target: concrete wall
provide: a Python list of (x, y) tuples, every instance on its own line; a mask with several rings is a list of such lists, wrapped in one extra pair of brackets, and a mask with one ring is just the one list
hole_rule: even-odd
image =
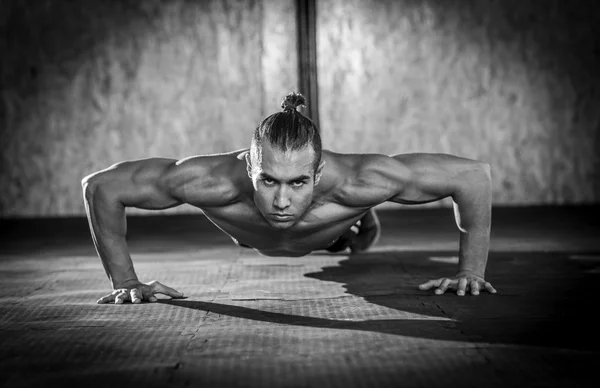
[[(82, 177), (121, 160), (157, 156), (180, 158), (195, 154), (220, 152), (247, 146), (252, 133), (262, 116), (277, 111), (284, 93), (297, 89), (297, 71), (295, 9), (293, 0), (227, 1), (146, 0), (142, 1), (29, 1), (9, 0), (2, 3), (0, 25), (4, 30), (0, 51), (1, 103), (1, 121), (0, 217), (84, 215), (80, 182)], [(167, 212), (190, 211), (183, 206)]]
[[(600, 137), (600, 9), (594, 1), (472, 0), (419, 1), (415, 0), (330, 0), (318, 2), (318, 39), (320, 119), (325, 146), (340, 151), (395, 153), (422, 152), (441, 152), (487, 161), (493, 168), (495, 204), (565, 204), (598, 203), (600, 199)], [(431, 206), (448, 205), (442, 201)]]
[[(180, 158), (194, 154), (218, 152), (247, 146), (252, 131), (260, 118), (277, 110), (282, 95), (297, 88), (296, 32), (293, 0), (220, 1), (152, 0), (139, 1), (93, 0), (84, 2), (3, 0), (0, 10), (0, 217), (84, 215), (80, 186), (82, 176), (122, 160), (153, 156)], [(593, 2), (514, 0), (388, 0), (319, 0), (317, 12), (321, 126), (326, 147), (339, 151), (396, 153), (405, 152), (446, 152), (487, 161), (493, 165), (495, 204), (573, 204), (600, 201), (598, 142), (600, 115), (599, 69), (600, 15)], [(191, 208), (181, 207), (167, 212), (189, 212)]]

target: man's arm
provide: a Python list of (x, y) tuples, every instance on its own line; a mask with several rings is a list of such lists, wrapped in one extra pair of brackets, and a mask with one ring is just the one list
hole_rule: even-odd
[(157, 292), (177, 297), (182, 294), (157, 282), (143, 284), (139, 282), (127, 247), (126, 238), (127, 229), (125, 207), (132, 207), (151, 210), (165, 209), (187, 202), (197, 206), (218, 205), (229, 197), (224, 193), (231, 194), (231, 190), (227, 191), (228, 186), (214, 171), (216, 166), (223, 166), (222, 157), (192, 157), (179, 161), (168, 159), (155, 158), (118, 163), (106, 169), (85, 177), (82, 181), (85, 206), (94, 245), (115, 291), (111, 294), (100, 299), (98, 303), (131, 301), (137, 304), (143, 300), (157, 301), (153, 294)]
[(179, 205), (181, 202), (172, 196), (164, 183), (168, 170), (173, 168), (176, 161), (169, 159), (148, 159), (146, 160), (122, 162), (86, 177), (82, 181), (85, 206), (93, 242), (114, 289), (122, 288), (129, 283), (138, 281), (128, 249), (126, 241), (127, 226), (125, 208), (129, 206), (147, 209), (163, 209)]
[(460, 232), (459, 267), (459, 272), (470, 272), (480, 277), (484, 277), (488, 254), (491, 222), (491, 170), (488, 164), (476, 161), (443, 154), (409, 154), (393, 156), (395, 160), (403, 164), (409, 171), (397, 195), (393, 197), (391, 201), (406, 204), (417, 204), (440, 200), (447, 197), (452, 198), (456, 223)]
[[(377, 185), (382, 195), (389, 195), (388, 201), (404, 204), (421, 204), (435, 201), (450, 197), (453, 201), (455, 217), (460, 234), (459, 265), (457, 277), (470, 275), (483, 280), (488, 257), (491, 220), (491, 175), (490, 166), (486, 163), (445, 154), (404, 154), (391, 157), (378, 157), (373, 168), (381, 182)], [(440, 282), (438, 286), (442, 294), (450, 284), (452, 280)], [(457, 285), (464, 289), (464, 285), (458, 281)], [(472, 281), (471, 277), (467, 277), (467, 281)]]

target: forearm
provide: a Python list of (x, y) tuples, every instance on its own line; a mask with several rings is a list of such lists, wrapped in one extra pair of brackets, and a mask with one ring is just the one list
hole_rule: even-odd
[(98, 255), (114, 288), (118, 288), (126, 282), (138, 280), (128, 249), (126, 239), (126, 220), (125, 207), (113, 198), (96, 188), (84, 187), (84, 201), (92, 239)]
[(458, 273), (463, 273), (468, 272), (484, 278), (488, 255), (489, 247), (489, 233), (468, 233), (460, 232), (459, 264)]
[(453, 197), (455, 217), (457, 225), (460, 231), (459, 262), (459, 272), (468, 272), (484, 278), (488, 258), (491, 224), (491, 177), (488, 165), (480, 170), (476, 170), (466, 177), (459, 190)]

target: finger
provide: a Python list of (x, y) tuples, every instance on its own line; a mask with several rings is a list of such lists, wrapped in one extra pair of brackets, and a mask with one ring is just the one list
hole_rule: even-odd
[(130, 291), (130, 298), (132, 303), (137, 304), (141, 303), (142, 299), (140, 293), (140, 291), (136, 288), (135, 288)]
[(115, 296), (115, 300), (114, 303), (117, 304), (123, 304), (124, 302), (124, 301), (128, 300), (128, 293), (125, 291), (121, 291)]
[(142, 292), (143, 296), (143, 300), (146, 300), (152, 303), (157, 302), (157, 299), (154, 295), (150, 288), (146, 287), (144, 287)]
[(457, 295), (462, 296), (464, 296), (466, 291), (466, 287), (468, 282), (466, 278), (465, 279), (464, 277), (459, 279), (458, 284)]
[(479, 284), (476, 280), (472, 280), (470, 283), (471, 293), (473, 295), (479, 295)]
[(489, 292), (492, 293), (496, 293), (497, 291), (489, 282), (485, 282), (484, 285), (485, 289)]
[(115, 293), (111, 293), (111, 294), (105, 296), (98, 299), (96, 303), (101, 304), (113, 302), (115, 298)]
[(447, 278), (445, 278), (441, 283), (439, 287), (435, 291), (435, 293), (439, 295), (444, 293), (448, 287), (451, 282), (451, 280)]
[(174, 298), (179, 298), (183, 297), (183, 293), (180, 292), (170, 287), (164, 285), (158, 282), (155, 282), (152, 286), (154, 293), (161, 293), (170, 296)]
[(441, 279), (436, 279), (438, 280), (430, 280), (425, 283), (419, 285), (419, 289), (424, 290), (428, 290), (432, 288), (433, 287), (437, 287), (440, 285), (441, 281)]

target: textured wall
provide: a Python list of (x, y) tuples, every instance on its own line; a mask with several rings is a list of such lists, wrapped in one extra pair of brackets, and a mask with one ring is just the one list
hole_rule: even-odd
[[(298, 87), (294, 0), (214, 1), (169, 0), (121, 1), (114, 0), (66, 1), (3, 0), (0, 12), (0, 217), (84, 214), (79, 181), (85, 175), (121, 160), (152, 156), (180, 157), (244, 147), (259, 118), (276, 110), (283, 94)], [(388, 0), (320, 0), (317, 11), (321, 125), (326, 147), (339, 151), (396, 153), (403, 152), (447, 152), (492, 163), (495, 204), (554, 204), (600, 202), (599, 146), (600, 100), (599, 82), (600, 11), (593, 1), (576, 2), (529, 0)], [(166, 212), (190, 211), (183, 206)]]
[[(84, 215), (80, 181), (83, 176), (122, 160), (154, 156), (180, 158), (194, 154), (219, 152), (248, 146), (252, 132), (262, 116), (278, 110), (282, 95), (297, 88), (297, 69), (294, 0), (232, 1), (157, 1), (116, 1), (96, 0), (81, 2), (4, 0), (0, 12), (2, 39), (0, 48), (1, 106), (1, 123), (0, 216)], [(184, 207), (167, 212), (190, 211)]]
[(397, 153), (414, 152), (443, 152), (490, 162), (493, 167), (495, 204), (552, 204), (600, 202), (600, 160), (598, 156), (600, 124), (600, 8), (592, 1), (473, 0), (421, 1), (329, 0), (318, 2), (319, 103), (324, 146), (341, 151)]

